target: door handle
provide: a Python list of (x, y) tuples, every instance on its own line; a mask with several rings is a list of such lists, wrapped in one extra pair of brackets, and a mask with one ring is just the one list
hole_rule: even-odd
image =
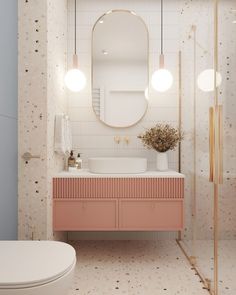
[(34, 158), (40, 159), (39, 158), (41, 157), (38, 155), (33, 155), (29, 152), (25, 152), (22, 156), (22, 158), (26, 161), (28, 161)]
[[(214, 182), (216, 184), (223, 184), (223, 107), (224, 106), (220, 105), (216, 107), (216, 109), (212, 107), (210, 107), (209, 112), (209, 159), (210, 167), (209, 180), (210, 182)], [(217, 148), (217, 162), (216, 159), (216, 152), (215, 148)]]

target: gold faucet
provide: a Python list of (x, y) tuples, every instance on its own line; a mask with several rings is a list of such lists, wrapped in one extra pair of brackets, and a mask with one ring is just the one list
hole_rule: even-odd
[(124, 140), (127, 145), (130, 143), (130, 138), (127, 136), (126, 137), (125, 135)]
[(120, 144), (121, 139), (120, 136), (116, 136), (115, 135), (114, 140), (117, 144)]

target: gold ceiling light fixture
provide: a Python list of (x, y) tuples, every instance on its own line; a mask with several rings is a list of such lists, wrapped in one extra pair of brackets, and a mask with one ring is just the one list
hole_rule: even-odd
[(173, 77), (170, 71), (165, 68), (165, 62), (163, 46), (163, 37), (164, 33), (163, 16), (163, 0), (161, 0), (161, 52), (159, 60), (159, 69), (154, 72), (152, 76), (151, 82), (152, 86), (156, 91), (160, 92), (164, 92), (170, 89), (173, 83)]
[(77, 0), (75, 0), (75, 13), (74, 18), (75, 24), (74, 39), (74, 47), (73, 64), (72, 69), (71, 69), (66, 73), (65, 78), (65, 83), (68, 89), (74, 92), (78, 92), (82, 90), (85, 87), (86, 83), (86, 78), (84, 74), (79, 68), (77, 52), (77, 4)]

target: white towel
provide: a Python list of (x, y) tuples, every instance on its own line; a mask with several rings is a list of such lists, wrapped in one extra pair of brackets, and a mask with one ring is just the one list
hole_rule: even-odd
[(72, 135), (71, 130), (70, 121), (68, 117), (66, 117), (65, 120), (65, 151), (69, 154), (72, 149)]
[(55, 116), (55, 120), (54, 135), (54, 151), (62, 155), (64, 155), (66, 152), (66, 143), (65, 132), (66, 127), (64, 114), (59, 114)]

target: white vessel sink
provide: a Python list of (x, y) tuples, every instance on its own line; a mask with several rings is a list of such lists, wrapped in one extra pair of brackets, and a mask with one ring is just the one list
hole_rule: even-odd
[(88, 162), (89, 166), (89, 171), (93, 173), (97, 173), (106, 174), (106, 173), (117, 174), (142, 173), (144, 173), (147, 169), (147, 159), (145, 158), (122, 157), (121, 157), (99, 157), (95, 158), (89, 158)]

